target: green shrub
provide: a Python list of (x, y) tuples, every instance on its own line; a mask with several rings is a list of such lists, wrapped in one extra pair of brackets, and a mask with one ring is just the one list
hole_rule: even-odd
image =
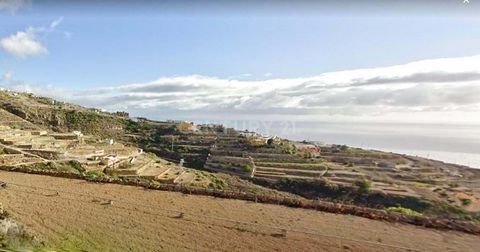
[(140, 126), (138, 123), (131, 120), (127, 120), (125, 124), (126, 125), (125, 127), (128, 132), (132, 132), (134, 133), (139, 132)]
[(226, 181), (220, 178), (213, 176), (211, 176), (211, 183), (209, 183), (209, 187), (214, 189), (223, 190), (226, 188), (227, 188), (228, 185)]
[(84, 173), (86, 171), (84, 167), (77, 161), (73, 160), (72, 160), (68, 162), (68, 166), (69, 165), (74, 169), (80, 173)]
[(247, 173), (251, 173), (253, 171), (253, 167), (249, 164), (245, 164), (247, 165), (243, 165), (242, 170)]
[(30, 168), (34, 170), (57, 170), (57, 167), (55, 163), (51, 161), (46, 162), (48, 163), (36, 163), (29, 166), (29, 168)]
[(355, 182), (355, 184), (359, 189), (361, 191), (366, 192), (370, 191), (371, 186), (371, 182), (370, 181), (366, 179), (361, 179), (363, 180), (359, 180)]
[(467, 206), (471, 204), (472, 202), (472, 200), (470, 199), (465, 198), (461, 198), (460, 201), (461, 201), (463, 206)]
[(101, 171), (89, 171), (89, 173), (88, 171), (86, 175), (87, 177), (88, 178), (93, 179), (105, 177), (105, 174)]
[(389, 207), (385, 210), (389, 213), (393, 213), (402, 214), (408, 216), (417, 217), (422, 216), (422, 214), (418, 212), (408, 208), (400, 207)]

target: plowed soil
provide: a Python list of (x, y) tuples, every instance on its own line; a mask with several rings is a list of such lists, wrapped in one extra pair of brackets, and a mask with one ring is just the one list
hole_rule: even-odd
[(480, 237), (459, 232), (435, 230), (409, 225), (388, 223), (352, 216), (333, 214), (266, 204), (257, 204), (249, 202), (150, 190), (137, 187), (108, 184), (99, 184), (78, 180), (0, 171), (0, 181), (8, 182), (7, 188), (0, 190), (0, 201), (11, 214), (12, 218), (25, 225), (30, 232), (34, 234), (48, 246), (57, 248), (76, 247), (86, 251), (405, 251), (412, 249), (423, 251), (477, 251), (480, 246)]

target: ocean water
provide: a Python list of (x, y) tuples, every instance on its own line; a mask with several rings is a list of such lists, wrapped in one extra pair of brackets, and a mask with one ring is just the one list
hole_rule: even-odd
[(469, 166), (475, 168), (480, 168), (480, 125), (429, 124), (412, 124), (404, 123), (400, 124), (388, 123), (363, 123), (353, 122), (349, 123), (317, 122), (257, 122), (231, 122), (226, 124), (239, 129), (250, 129), (268, 135), (277, 135), (281, 137), (297, 140), (319, 141), (328, 144), (345, 144), (349, 146), (393, 152), (423, 157)]

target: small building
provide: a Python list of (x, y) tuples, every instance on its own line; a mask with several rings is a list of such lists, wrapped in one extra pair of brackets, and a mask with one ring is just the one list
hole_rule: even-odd
[(48, 132), (44, 130), (38, 130), (34, 131), (31, 131), (31, 135), (36, 136), (44, 136), (48, 135)]
[(239, 133), (240, 135), (248, 138), (248, 137), (252, 137), (257, 136), (257, 133), (253, 132), (245, 131), (240, 131)]
[(318, 146), (314, 144), (302, 142), (295, 142), (294, 145), (296, 149), (305, 153), (309, 153), (312, 157), (319, 157), (321, 152), (321, 148)]
[(95, 150), (95, 152), (87, 157), (87, 160), (95, 161), (99, 160), (103, 157), (105, 156), (105, 151), (103, 150)]

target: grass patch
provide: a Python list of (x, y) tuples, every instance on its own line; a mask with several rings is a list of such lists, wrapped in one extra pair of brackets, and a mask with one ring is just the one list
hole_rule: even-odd
[(105, 177), (106, 175), (101, 171), (90, 171), (86, 173), (87, 178), (91, 179), (95, 179)]
[(208, 186), (213, 189), (224, 190), (228, 187), (228, 186), (227, 182), (223, 179), (219, 178), (212, 174), (209, 175), (211, 175), (210, 178), (211, 181)]
[(70, 173), (77, 174), (81, 174), (86, 171), (85, 170), (79, 162), (75, 161), (61, 162), (57, 162), (49, 161), (46, 163), (39, 163), (33, 164), (28, 166), (29, 169), (40, 171), (53, 171)]
[(389, 207), (385, 210), (389, 213), (393, 213), (402, 214), (407, 216), (418, 217), (422, 216), (424, 215), (420, 213), (411, 209), (402, 207)]

